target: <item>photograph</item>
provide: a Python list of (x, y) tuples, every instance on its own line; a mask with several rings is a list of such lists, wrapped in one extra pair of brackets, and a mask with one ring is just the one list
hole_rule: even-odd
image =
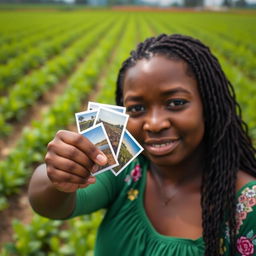
[(141, 146), (129, 132), (130, 131), (126, 130), (125, 131), (121, 145), (121, 148), (119, 153), (118, 158), (119, 165), (111, 170), (113, 173), (116, 176), (122, 172), (132, 160), (138, 156), (143, 150), (142, 146)]
[(77, 128), (79, 133), (82, 132), (87, 129), (93, 126), (95, 118), (96, 118), (97, 111), (83, 111), (85, 112), (81, 112), (75, 113)]
[(99, 124), (95, 126), (90, 128), (81, 134), (89, 140), (98, 148), (105, 154), (108, 160), (107, 164), (103, 166), (99, 166), (98, 170), (96, 172), (92, 173), (93, 176), (97, 175), (112, 168), (117, 166), (118, 162), (115, 155), (105, 130), (103, 124)]
[(129, 116), (109, 109), (103, 108), (100, 107), (96, 116), (96, 117), (94, 125), (99, 123), (103, 123), (104, 126), (107, 134), (109, 138), (111, 144), (116, 156), (118, 157), (118, 154), (120, 149), (121, 143), (126, 126)]
[(88, 105), (87, 109), (90, 110), (98, 110), (100, 107), (110, 109), (121, 113), (125, 113), (126, 112), (126, 108), (124, 107), (114, 105), (106, 104), (105, 104), (94, 102), (89, 101), (88, 104)]

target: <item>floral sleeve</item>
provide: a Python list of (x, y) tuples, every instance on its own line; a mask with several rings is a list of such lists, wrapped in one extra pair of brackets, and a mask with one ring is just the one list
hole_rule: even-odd
[(238, 255), (249, 256), (256, 255), (256, 181), (254, 184), (243, 189), (238, 199), (237, 210), (237, 224), (238, 230), (237, 243), (237, 247)]
[[(238, 198), (236, 213), (237, 215), (237, 229), (236, 252), (235, 256), (251, 256), (256, 255), (256, 181), (250, 182), (247, 186), (243, 188)], [(228, 229), (226, 228), (225, 236), (224, 239), (221, 239), (221, 247), (220, 249), (221, 255), (229, 255), (228, 252), (229, 237), (228, 236)]]

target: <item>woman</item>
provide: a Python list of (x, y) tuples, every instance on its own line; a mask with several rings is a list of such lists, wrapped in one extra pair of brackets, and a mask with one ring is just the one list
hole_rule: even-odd
[(117, 104), (125, 106), (130, 117), (127, 128), (144, 148), (144, 152), (116, 178), (109, 172), (99, 175), (95, 184), (95, 177), (90, 176), (90, 172), (107, 161), (106, 157), (86, 139), (78, 134), (61, 130), (49, 144), (45, 165), (38, 167), (31, 180), (29, 194), (32, 207), (39, 213), (50, 218), (64, 219), (92, 212), (101, 208), (106, 208), (107, 212), (98, 233), (95, 255), (221, 255), (252, 255), (256, 249), (256, 228), (254, 224), (256, 219), (256, 167), (255, 150), (248, 135), (246, 124), (241, 120), (240, 109), (232, 86), (225, 76), (217, 60), (206, 46), (196, 39), (181, 35), (162, 35), (148, 39), (141, 43), (123, 64), (118, 76), (116, 95)]

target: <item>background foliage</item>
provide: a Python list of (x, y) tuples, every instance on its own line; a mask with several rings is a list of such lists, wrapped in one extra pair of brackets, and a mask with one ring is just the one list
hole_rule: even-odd
[[(256, 99), (255, 72), (256, 62), (254, 57), (256, 53), (255, 39), (256, 17), (254, 12), (200, 12), (196, 11), (184, 12), (170, 12), (158, 10), (152, 11), (117, 11), (105, 10), (45, 11), (39, 9), (35, 11), (12, 11), (4, 10), (0, 11), (0, 137), (3, 142), (1, 152), (5, 150), (5, 143), (13, 137), (19, 124), (31, 114), (31, 108), (40, 109), (40, 103), (46, 93), (61, 85), (62, 89), (53, 102), (39, 115), (39, 119), (31, 121), (23, 130), (15, 144), (9, 151), (7, 155), (2, 155), (0, 162), (0, 211), (8, 211), (8, 202), (11, 195), (20, 194), (20, 189), (25, 187), (34, 167), (43, 160), (47, 143), (51, 140), (58, 129), (71, 128), (74, 124), (74, 113), (85, 110), (88, 98), (105, 103), (114, 103), (115, 80), (120, 65), (137, 43), (147, 37), (161, 33), (183, 33), (197, 37), (210, 46), (213, 52), (219, 59), (229, 79), (233, 84), (236, 90), (238, 100), (242, 107), (244, 119), (248, 123), (251, 136), (256, 140)], [(93, 246), (97, 228), (102, 216), (102, 212), (97, 212), (89, 216), (84, 216), (68, 221), (51, 221), (36, 215), (32, 219), (30, 224), (24, 226), (20, 220), (13, 220), (13, 239), (1, 249), (0, 255), (93, 255)]]

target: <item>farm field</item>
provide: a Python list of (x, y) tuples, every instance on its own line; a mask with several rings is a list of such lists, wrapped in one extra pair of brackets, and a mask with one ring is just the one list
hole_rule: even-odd
[(78, 10), (71, 11), (44, 11), (36, 10), (30, 11), (0, 10), (0, 255), (93, 255), (93, 246), (97, 228), (102, 216), (101, 212), (68, 221), (51, 221), (36, 215), (29, 209), (26, 194), (28, 181), (33, 169), (43, 161), (47, 144), (59, 129), (76, 130), (74, 113), (86, 110), (87, 102), (92, 101), (114, 104), (114, 97), (116, 76), (122, 62), (137, 43), (147, 37), (161, 33), (180, 33), (195, 36), (207, 44), (219, 59), (229, 79), (235, 88), (238, 101), (242, 108), (244, 120), (248, 123), (250, 132), (256, 145), (256, 58), (256, 12), (223, 12), (219, 13), (194, 11), (186, 12), (157, 11), (99, 10)]

